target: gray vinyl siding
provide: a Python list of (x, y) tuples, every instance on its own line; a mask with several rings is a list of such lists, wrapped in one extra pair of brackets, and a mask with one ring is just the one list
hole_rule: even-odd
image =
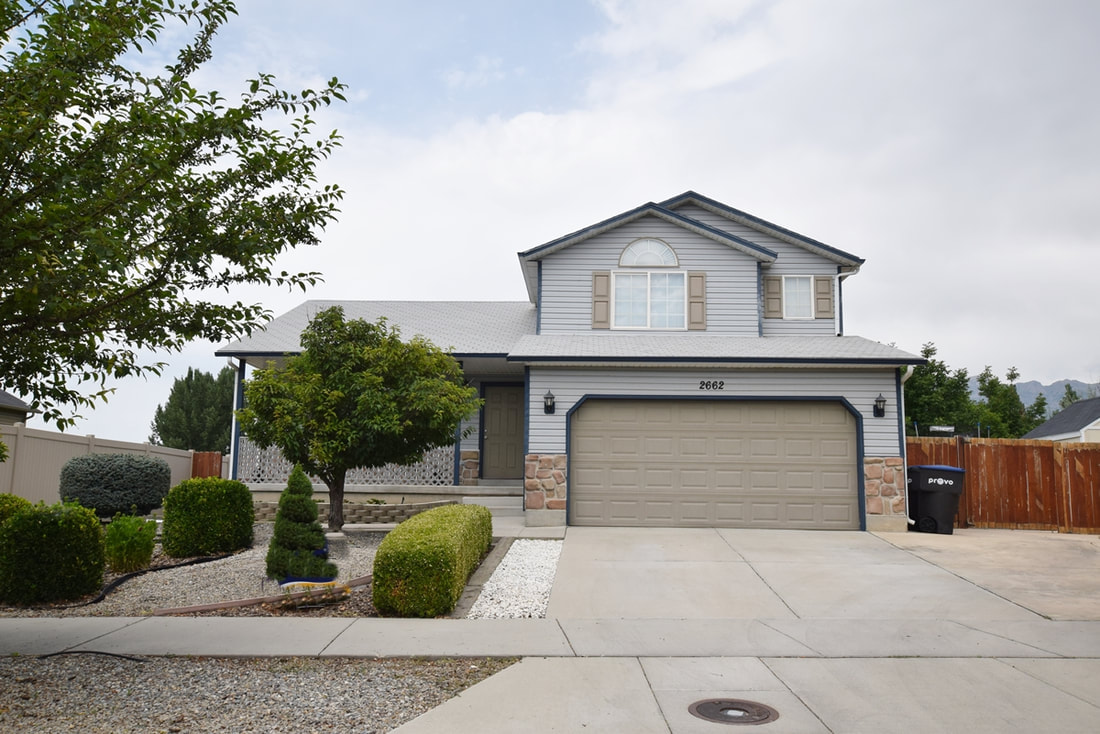
[[(676, 212), (760, 245), (777, 253), (778, 257), (775, 263), (763, 268), (762, 274), (768, 276), (799, 275), (835, 276), (837, 272), (837, 263), (807, 250), (771, 236), (701, 208), (693, 206), (682, 206)], [(800, 335), (819, 336), (835, 333), (834, 319), (793, 320), (765, 319), (763, 323), (763, 336), (796, 336)], [(836, 288), (834, 283), (834, 309), (838, 309)]]
[(617, 270), (620, 254), (629, 243), (641, 237), (653, 237), (668, 243), (677, 254), (681, 271), (705, 271), (707, 303), (706, 316), (706, 332), (745, 336), (758, 335), (756, 260), (742, 253), (655, 217), (645, 217), (546, 257), (542, 262), (541, 297), (541, 334), (589, 332), (592, 328), (592, 272)]
[[(530, 369), (528, 453), (565, 453), (567, 416), (571, 408), (585, 395), (672, 396), (724, 399), (740, 397), (844, 397), (864, 416), (864, 455), (871, 457), (900, 456), (895, 379), (894, 371), (889, 369), (847, 370), (776, 369), (746, 370), (668, 369), (559, 369), (534, 367)], [(541, 397), (548, 389), (556, 396), (556, 413), (547, 416), (542, 409)], [(872, 418), (874, 400), (880, 393), (888, 397), (885, 418)], [(699, 385), (701, 380), (721, 380), (726, 382), (722, 391), (702, 391)]]

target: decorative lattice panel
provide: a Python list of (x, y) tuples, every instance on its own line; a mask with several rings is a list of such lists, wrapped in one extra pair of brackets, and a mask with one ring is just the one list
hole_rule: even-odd
[[(424, 485), (449, 486), (453, 484), (454, 464), (454, 447), (446, 446), (430, 450), (421, 462), (407, 466), (388, 464), (378, 468), (352, 470), (347, 473), (345, 485)], [(293, 466), (285, 459), (277, 448), (261, 449), (243, 436), (240, 441), (238, 456), (238, 480), (251, 484), (284, 484)], [(311, 478), (316, 485), (321, 483), (319, 479)]]

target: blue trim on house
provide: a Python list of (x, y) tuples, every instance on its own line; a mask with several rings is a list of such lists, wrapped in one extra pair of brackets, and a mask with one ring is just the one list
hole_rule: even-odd
[[(230, 478), (234, 480), (238, 479), (238, 467), (241, 432), (239, 423), (234, 414), (233, 421), (232, 456), (233, 460), (230, 469), (231, 474)], [(243, 408), (244, 404), (244, 386), (246, 370), (246, 362), (241, 359), (238, 363), (238, 368), (236, 384), (235, 410), (239, 410)]]
[[(571, 439), (573, 414), (588, 400), (637, 400), (714, 401), (765, 402), (832, 402), (839, 403), (855, 418), (857, 450), (856, 464), (854, 468), (856, 472), (860, 531), (866, 531), (866, 501), (864, 471), (864, 415), (844, 396), (718, 396), (708, 395), (700, 396), (628, 394), (584, 394), (576, 401), (566, 414), (566, 437), (565, 446), (567, 479), (571, 474)], [(570, 490), (567, 495), (566, 514), (566, 526), (570, 524), (572, 513), (573, 494)]]
[[(843, 278), (837, 276), (836, 281), (837, 292), (836, 297), (836, 304), (838, 320), (838, 336), (843, 336), (844, 332), (844, 319), (843, 296)], [(838, 276), (841, 275), (841, 268), (839, 265), (837, 269)]]
[(758, 336), (763, 337), (764, 333), (763, 325), (765, 305), (764, 300), (764, 282), (763, 265), (759, 261), (757, 264), (757, 304), (758, 326)]
[(537, 261), (537, 283), (536, 324), (535, 335), (541, 334), (542, 301), (543, 281), (543, 260)]
[(452, 486), (458, 486), (460, 483), (460, 462), (462, 434), (461, 423), (455, 428), (455, 438), (453, 456)]
[[(531, 399), (530, 366), (524, 366), (524, 397), (525, 401), (524, 410), (524, 466), (526, 472), (526, 457), (530, 450), (530, 429), (531, 407)], [(526, 513), (526, 492), (525, 481), (526, 477), (525, 472), (521, 480), (524, 484), (521, 494), (522, 500), (522, 509)]]
[(735, 243), (752, 251), (772, 261), (778, 259), (778, 253), (751, 241), (685, 216), (655, 203), (649, 202), (633, 209), (566, 235), (544, 244), (519, 253), (520, 259), (529, 260), (548, 250), (564, 245), (574, 240), (581, 241), (600, 232), (609, 230), (621, 223), (625, 223), (646, 214), (656, 214), (676, 221), (684, 225), (704, 231), (717, 239)]
[(733, 217), (747, 220), (756, 224), (783, 234), (813, 247), (822, 249), (840, 257), (850, 260), (859, 265), (866, 263), (864, 259), (778, 225), (735, 208), (690, 190), (670, 199), (660, 202), (662, 207), (672, 207), (690, 202), (703, 203), (709, 206), (720, 210)]
[(922, 365), (928, 362), (922, 358), (915, 358), (910, 360), (877, 358), (871, 359), (825, 358), (782, 358), (760, 357), (693, 357), (687, 356), (665, 357), (615, 356), (577, 356), (509, 355), (506, 360), (514, 362), (545, 363), (576, 363), (580, 364), (599, 363), (683, 364), (687, 365), (702, 364), (768, 364), (785, 365), (874, 366)]

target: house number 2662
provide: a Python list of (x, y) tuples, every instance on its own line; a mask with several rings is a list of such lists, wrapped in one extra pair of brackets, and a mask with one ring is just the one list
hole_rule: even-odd
[(704, 380), (699, 381), (699, 389), (711, 391), (716, 390), (724, 390), (724, 381), (718, 380), (719, 381)]

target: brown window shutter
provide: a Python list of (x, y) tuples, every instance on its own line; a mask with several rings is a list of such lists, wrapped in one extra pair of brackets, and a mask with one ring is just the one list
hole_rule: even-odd
[(764, 318), (775, 319), (782, 318), (783, 314), (782, 299), (782, 278), (779, 276), (764, 276)]
[(610, 329), (610, 287), (611, 275), (609, 271), (597, 271), (592, 274), (592, 329)]
[(689, 272), (687, 276), (688, 282), (688, 330), (706, 330), (706, 272)]
[(814, 309), (815, 317), (819, 319), (830, 319), (834, 317), (833, 280), (831, 276), (814, 276)]

